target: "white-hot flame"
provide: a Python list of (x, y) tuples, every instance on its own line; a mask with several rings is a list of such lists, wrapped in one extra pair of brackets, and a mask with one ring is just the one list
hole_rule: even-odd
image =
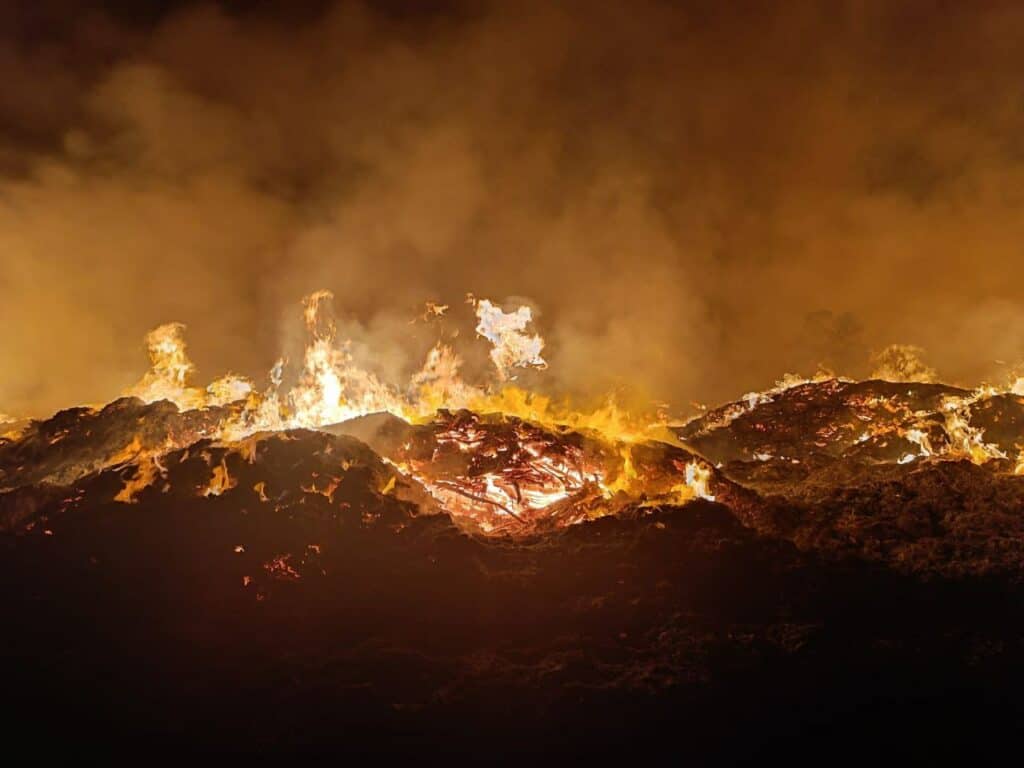
[(547, 364), (541, 355), (544, 345), (543, 339), (538, 334), (530, 335), (523, 332), (532, 321), (532, 310), (526, 306), (521, 306), (511, 312), (506, 312), (486, 299), (482, 299), (474, 302), (478, 321), (476, 332), (493, 344), (490, 356), (502, 380), (513, 378), (513, 368), (545, 368)]

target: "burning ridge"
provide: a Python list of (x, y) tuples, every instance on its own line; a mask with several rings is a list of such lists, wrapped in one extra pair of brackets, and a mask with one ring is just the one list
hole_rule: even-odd
[[(490, 345), (497, 385), (468, 383), (461, 376), (461, 357), (440, 341), (404, 389), (385, 382), (356, 364), (330, 313), (330, 292), (319, 291), (303, 302), (308, 341), (301, 364), (286, 385), (286, 360), (275, 365), (265, 389), (231, 373), (204, 388), (195, 385), (181, 324), (167, 323), (146, 336), (152, 368), (123, 398), (101, 408), (76, 408), (24, 425), (0, 439), (0, 483), (7, 529), (40, 513), (41, 498), (61, 495), (87, 477), (117, 475), (123, 482), (112, 501), (130, 504), (151, 487), (187, 495), (166, 475), (178, 452), (200, 446), (204, 456), (215, 447), (233, 456), (246, 454), (253, 439), (307, 428), (356, 437), (395, 473), (395, 483), (415, 489), (424, 512), (442, 511), (473, 533), (524, 535), (547, 531), (617, 513), (630, 506), (682, 505), (695, 498), (728, 501), (750, 518), (754, 496), (779, 496), (795, 502), (822, 500), (840, 488), (867, 485), (879, 478), (937, 461), (967, 461), (997, 474), (1021, 471), (1024, 440), (1024, 402), (1011, 391), (986, 388), (971, 391), (923, 380), (931, 377), (905, 348), (887, 356), (881, 372), (916, 379), (908, 382), (852, 381), (826, 377), (788, 382), (705, 413), (683, 425), (669, 429), (666, 417), (625, 413), (612, 402), (594, 411), (579, 412), (511, 384), (520, 369), (545, 369), (543, 338), (531, 331), (532, 312), (524, 305), (507, 311), (486, 299), (468, 297), (477, 318), (477, 335)], [(233, 464), (225, 459), (209, 467), (226, 491), (237, 483)], [(428, 303), (426, 318), (444, 317), (449, 307)]]
[[(478, 533), (531, 534), (614, 513), (631, 504), (683, 503), (697, 497), (712, 498), (729, 484), (694, 454), (664, 443), (629, 444), (567, 429), (548, 428), (511, 416), (440, 411), (432, 422), (414, 425), (390, 414), (377, 414), (312, 431), (298, 430), (259, 433), (233, 440), (202, 436), (214, 432), (218, 412), (179, 411), (169, 403), (146, 404), (126, 398), (96, 412), (80, 408), (31, 425), (22, 437), (0, 446), (0, 474), (10, 485), (0, 497), (0, 527), (9, 531), (31, 526), (76, 509), (80, 502), (143, 504), (159, 493), (192, 500), (239, 493), (247, 503), (254, 494), (262, 504), (273, 500), (277, 492), (298, 497), (314, 492), (337, 504), (334, 491), (353, 481), (352, 454), (374, 471), (357, 475), (369, 498), (392, 496), (413, 502), (416, 514), (446, 512), (461, 526)], [(316, 466), (311, 475), (299, 470), (299, 459)], [(97, 436), (96, 440), (52, 437), (69, 434)], [(279, 446), (293, 443), (287, 462)], [(132, 431), (142, 422), (147, 426), (141, 434)]]

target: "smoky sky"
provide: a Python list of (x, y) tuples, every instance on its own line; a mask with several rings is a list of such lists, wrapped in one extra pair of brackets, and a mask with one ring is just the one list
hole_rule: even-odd
[[(461, 327), (459, 341), (472, 357), (472, 318), (464, 294), (533, 305), (550, 367), (530, 382), (555, 392), (585, 395), (625, 386), (683, 409), (690, 401), (719, 402), (822, 365), (847, 375), (866, 375), (872, 355), (892, 342), (919, 345), (945, 380), (970, 383), (999, 377), (1024, 358), (1024, 267), (1024, 5), (1007, 2), (631, 2), (123, 3), (51, 2), (0, 12), (0, 412), (33, 413), (115, 397), (145, 371), (144, 333), (162, 322), (183, 321), (201, 381), (231, 371), (258, 377), (294, 345), (301, 297), (318, 288), (332, 289), (339, 321), (362, 356), (388, 376), (407, 375), (437, 334)], [(453, 305), (444, 328), (410, 323), (427, 299)]]

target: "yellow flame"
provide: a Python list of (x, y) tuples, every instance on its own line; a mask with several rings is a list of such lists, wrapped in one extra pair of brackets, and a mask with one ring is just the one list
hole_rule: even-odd
[(260, 501), (265, 502), (269, 500), (265, 492), (266, 484), (263, 480), (254, 484), (253, 489), (257, 494)]
[(202, 489), (200, 495), (208, 497), (221, 495), (226, 491), (237, 486), (238, 481), (230, 476), (226, 463), (226, 459), (222, 458), (220, 463), (213, 468), (213, 474), (211, 479), (206, 487)]
[(955, 458), (966, 458), (976, 464), (983, 464), (992, 459), (1006, 458), (1005, 454), (994, 444), (985, 443), (983, 439), (983, 430), (970, 424), (971, 408), (975, 403), (984, 398), (991, 397), (994, 392), (989, 388), (980, 388), (971, 395), (963, 397), (951, 396), (944, 398), (941, 405), (941, 410), (945, 419), (945, 430), (949, 440), (948, 456)]
[(164, 400), (173, 402), (181, 411), (219, 405), (244, 399), (252, 389), (250, 382), (245, 378), (228, 374), (210, 384), (205, 390), (191, 385), (191, 381), (195, 368), (188, 356), (184, 336), (185, 326), (181, 323), (172, 322), (157, 327), (147, 334), (146, 342), (152, 367), (137, 384), (125, 391), (125, 395), (138, 397), (148, 403)]
[[(509, 385), (496, 390), (466, 382), (461, 375), (462, 359), (450, 346), (439, 342), (428, 353), (425, 362), (404, 388), (389, 385), (354, 362), (347, 341), (338, 340), (336, 326), (330, 316), (331, 292), (319, 291), (304, 299), (303, 311), (307, 332), (307, 344), (297, 382), (288, 391), (281, 391), (283, 360), (271, 371), (271, 385), (261, 394), (249, 391), (243, 408), (223, 422), (220, 436), (236, 440), (254, 432), (302, 427), (315, 428), (378, 412), (387, 412), (411, 422), (424, 422), (434, 417), (438, 409), (466, 409), (510, 415), (539, 423), (593, 431), (613, 440), (635, 440), (654, 437), (674, 442), (675, 438), (666, 428), (666, 417), (626, 411), (612, 398), (591, 409), (578, 409), (540, 394)], [(514, 368), (547, 366), (540, 355), (544, 340), (522, 332), (533, 317), (527, 306), (507, 313), (485, 299), (473, 300), (480, 322), (477, 330), (492, 343), (492, 357), (500, 380)]]
[(925, 351), (920, 347), (904, 344), (891, 344), (873, 357), (874, 368), (871, 378), (894, 382), (908, 382), (927, 383), (936, 381), (936, 371), (922, 362), (921, 358)]
[(124, 487), (114, 496), (114, 500), (122, 503), (131, 504), (137, 503), (137, 498), (141, 491), (150, 486), (161, 473), (161, 468), (154, 456), (145, 456), (137, 463), (134, 476), (129, 480), (125, 481)]
[(343, 421), (370, 413), (386, 411), (402, 416), (406, 411), (406, 407), (397, 394), (373, 375), (355, 365), (348, 350), (348, 344), (337, 344), (335, 325), (324, 310), (333, 296), (329, 291), (318, 291), (304, 301), (304, 314), (311, 341), (305, 351), (303, 372), (299, 383), (288, 395), (292, 413), (287, 425), (294, 427), (315, 427)]

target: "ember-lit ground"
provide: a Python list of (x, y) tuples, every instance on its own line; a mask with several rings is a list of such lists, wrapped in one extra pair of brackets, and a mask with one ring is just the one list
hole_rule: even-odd
[[(597, 493), (590, 476), (610, 477), (615, 448), (597, 437), (500, 416), (442, 412), (420, 427), (383, 414), (317, 431), (266, 432), (235, 442), (195, 438), (224, 414), (125, 399), (99, 410), (68, 410), (0, 444), (0, 598), (4, 617), (3, 676), (11, 733), (42, 751), (85, 747), (147, 756), (210, 749), (239, 753), (357, 753), (414, 755), (425, 761), (452, 752), (481, 761), (590, 753), (631, 757), (655, 750), (686, 760), (726, 762), (781, 756), (790, 761), (988, 759), (1021, 734), (1024, 633), (1024, 482), (1010, 461), (920, 457), (896, 438), (862, 439), (856, 425), (906, 417), (918, 420), (942, 386), (830, 381), (802, 385), (707, 415), (677, 430), (691, 450), (650, 440), (631, 447), (631, 489)], [(511, 506), (553, 486), (550, 467), (583, 467), (563, 483), (549, 518), (512, 515), (471, 497), (483, 477), (509, 478)], [(973, 414), (991, 438), (1013, 444), (1024, 405), (1004, 396)], [(665, 489), (683, 480), (694, 455), (716, 466), (701, 497), (672, 502)], [(487, 532), (478, 522), (494, 519), (507, 527)]]

